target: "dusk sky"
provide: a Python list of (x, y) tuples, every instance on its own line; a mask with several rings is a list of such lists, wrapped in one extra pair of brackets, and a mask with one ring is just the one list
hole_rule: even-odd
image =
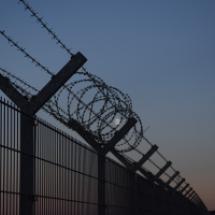
[[(197, 192), (209, 209), (215, 209), (215, 91), (215, 0), (138, 0), (130, 1), (124, 0), (94, 1), (78, 1), (28, 0), (31, 4), (58, 35), (69, 46), (73, 52), (81, 51), (88, 59), (86, 66), (90, 72), (102, 78), (109, 84), (116, 87), (129, 94), (133, 102), (133, 108), (140, 116), (145, 127), (151, 126), (146, 135), (153, 143), (158, 145), (162, 153), (172, 161), (175, 168), (179, 170)], [(0, 30), (4, 30), (51, 70), (56, 72), (69, 60), (69, 56), (52, 41), (49, 35), (36, 23), (16, 0), (1, 0), (0, 12), (1, 16), (0, 23)], [(49, 78), (31, 64), (18, 52), (6, 42), (4, 38), (0, 37), (0, 66), (26, 80), (37, 87), (43, 86)]]

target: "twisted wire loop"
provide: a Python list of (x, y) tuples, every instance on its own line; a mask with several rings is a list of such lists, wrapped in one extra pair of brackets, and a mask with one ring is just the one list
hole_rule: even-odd
[[(79, 72), (71, 78), (73, 81), (66, 85), (66, 88), (61, 88), (54, 98), (54, 105), (50, 106), (51, 112), (55, 113), (62, 118), (66, 119), (69, 121), (73, 119), (77, 120), (80, 124), (84, 126), (86, 130), (93, 134), (96, 138), (96, 141), (100, 144), (108, 144), (113, 137), (116, 131), (120, 130), (124, 126), (127, 121), (128, 117), (135, 117), (138, 122), (128, 133), (114, 148), (118, 151), (123, 152), (131, 150), (139, 144), (141, 140), (143, 134), (141, 122), (136, 114), (134, 114), (131, 108), (131, 101), (129, 97), (117, 89), (107, 86), (104, 82), (99, 79), (93, 78), (97, 81), (92, 81), (91, 77), (90, 77), (85, 73)], [(62, 112), (62, 104), (66, 105), (66, 111)], [(81, 100), (76, 99), (77, 95)], [(84, 100), (84, 104), (80, 102)], [(73, 93), (72, 95), (71, 90)]]

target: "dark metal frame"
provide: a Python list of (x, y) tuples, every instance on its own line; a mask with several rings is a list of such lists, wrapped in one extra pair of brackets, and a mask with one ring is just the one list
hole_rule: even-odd
[[(1, 211), (3, 214), (14, 215), (22, 215), (26, 211), (16, 211), (19, 207), (19, 202), (21, 207), (30, 205), (32, 211), (28, 208), (31, 214), (37, 215), (60, 214), (102, 215), (121, 214), (125, 215), (136, 214), (155, 213), (158, 209), (161, 214), (197, 214), (201, 215), (205, 213), (202, 207), (198, 207), (186, 199), (181, 194), (169, 189), (166, 191), (158, 185), (134, 172), (129, 166), (133, 167), (134, 164), (130, 163), (121, 155), (112, 149), (113, 153), (125, 162), (126, 168), (110, 159), (105, 157), (103, 149), (100, 152), (90, 148), (50, 125), (34, 117), (32, 118), (13, 105), (11, 105), (4, 101), (0, 100), (0, 134), (2, 135), (0, 141), (0, 150), (2, 157), (0, 157), (0, 170), (4, 175), (0, 193)], [(33, 192), (26, 194), (25, 188), (18, 189), (18, 184), (14, 186), (13, 176), (18, 177), (21, 165), (17, 161), (23, 157), (32, 160), (34, 167), (34, 171), (31, 169), (33, 177), (33, 184), (30, 180), (27, 185)], [(14, 145), (20, 137), (22, 116), (33, 123), (34, 152), (27, 151), (25, 153), (21, 147), (21, 141)], [(191, 192), (189, 198), (197, 201), (197, 195)], [(12, 133), (12, 139), (7, 136)], [(170, 201), (175, 204), (169, 204)]]

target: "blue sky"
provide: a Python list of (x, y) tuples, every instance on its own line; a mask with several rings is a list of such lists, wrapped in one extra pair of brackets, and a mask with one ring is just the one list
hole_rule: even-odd
[[(89, 71), (103, 78), (107, 83), (117, 87), (130, 95), (133, 101), (134, 110), (141, 116), (144, 125), (152, 127), (147, 132), (147, 136), (151, 141), (159, 146), (161, 151), (173, 162), (175, 167), (180, 170), (201, 196), (209, 208), (214, 208), (215, 184), (215, 163), (214, 159), (215, 149), (214, 141), (215, 137), (215, 39), (215, 0), (169, 0), (99, 1), (73, 1), (29, 0), (32, 6), (40, 13), (53, 29), (74, 52), (80, 51), (88, 58), (87, 67)], [(70, 57), (64, 53), (23, 9), (15, 0), (2, 0), (0, 10), (1, 17), (0, 22), (1, 29), (5, 30), (9, 34), (54, 72), (59, 70)], [(4, 39), (0, 38), (1, 57), (0, 65), (40, 88), (49, 78), (35, 68), (18, 53), (11, 48)]]

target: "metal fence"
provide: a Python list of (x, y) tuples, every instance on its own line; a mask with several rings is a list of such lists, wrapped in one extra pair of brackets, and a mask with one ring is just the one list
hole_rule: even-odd
[[(101, 169), (100, 162), (101, 156), (96, 152), (67, 134), (40, 119), (34, 119), (34, 129), (33, 133), (34, 141), (34, 151), (30, 154), (22, 151), (20, 141), (22, 133), (25, 133), (20, 126), (22, 113), (12, 104), (4, 99), (0, 99), (0, 215), (22, 215), (21, 209), (23, 201), (33, 201), (33, 207), (34, 215), (99, 215), (103, 214), (110, 215), (145, 214), (203, 214), (203, 212), (192, 203), (177, 193), (173, 191), (166, 190), (152, 183), (136, 173), (133, 173), (123, 166), (114, 161), (109, 158), (104, 158), (104, 164)], [(21, 159), (30, 158), (34, 161), (33, 178), (33, 183), (32, 194), (27, 194), (22, 191), (25, 186), (22, 181), (22, 176), (25, 172), (26, 166), (21, 166)], [(102, 171), (104, 171), (104, 177), (100, 176)]]

